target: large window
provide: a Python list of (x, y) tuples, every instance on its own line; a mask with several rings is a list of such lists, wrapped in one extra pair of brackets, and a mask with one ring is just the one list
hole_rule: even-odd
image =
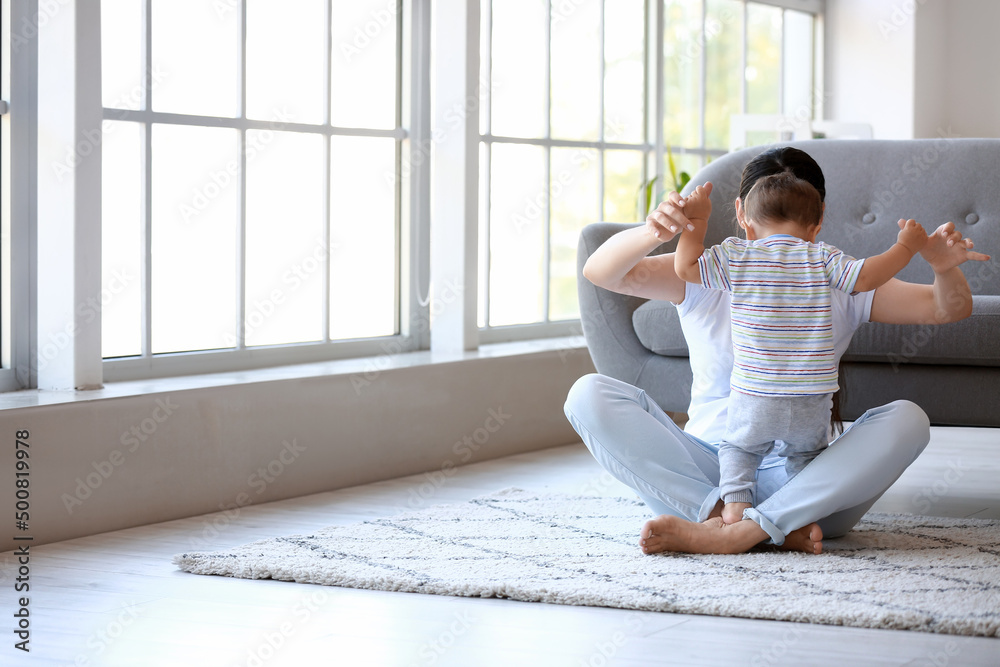
[[(2, 123), (3, 228), (0, 243), (0, 389), (32, 385), (34, 372), (59, 357), (58, 372), (88, 367), (82, 383), (225, 370), (429, 348), (437, 330), (441, 342), (459, 346), (579, 333), (575, 250), (580, 229), (590, 221), (640, 221), (646, 208), (674, 185), (677, 171), (692, 173), (728, 148), (730, 118), (738, 113), (815, 117), (822, 84), (815, 74), (822, 0), (464, 0), (441, 0), (432, 7), (478, 12), (479, 18), (435, 33), (429, 0), (103, 0), (74, 6), (82, 37), (71, 54), (53, 41), (20, 40), (16, 59), (4, 58), (3, 95), (13, 102)], [(57, 181), (63, 171), (100, 185), (101, 202), (83, 210), (46, 208), (46, 234), (36, 234), (36, 148), (44, 144)], [(35, 261), (62, 255), (45, 251), (64, 224), (92, 240), (99, 229), (102, 257), (78, 244), (73, 266), (39, 292)], [(47, 128), (41, 143), (36, 100), (43, 92), (67, 111), (66, 127), (92, 127), (60, 151)], [(3, 0), (6, 57), (11, 51), (10, 26), (28, 26), (34, 36), (52, 25), (49, 5)], [(477, 219), (436, 221), (453, 190), (480, 204)], [(72, 357), (60, 355), (70, 336), (100, 313), (100, 340), (89, 329)], [(456, 252), (466, 267), (454, 285), (445, 265), (430, 265), (432, 238), (437, 258)], [(470, 47), (445, 63), (434, 44), (457, 44)], [(82, 294), (72, 314), (52, 294)], [(478, 162), (469, 169), (447, 170), (458, 149), (463, 164), (474, 162), (478, 136)], [(100, 48), (102, 67), (73, 67), (81, 53), (93, 63)], [(442, 314), (459, 295), (463, 299), (460, 319)], [(59, 340), (35, 340), (42, 319)], [(44, 60), (47, 78), (31, 84), (32, 68)], [(452, 247), (445, 233), (450, 224), (464, 232)], [(447, 99), (457, 80), (465, 102)]]
[(644, 0), (591, 1), (558, 3), (541, 0), (500, 0), (483, 4), (482, 79), (490, 85), (489, 103), (480, 119), (481, 142), (480, 301), (479, 323), (484, 329), (481, 339), (490, 340), (490, 329), (512, 325), (543, 324), (576, 319), (576, 243), (581, 226), (606, 218), (629, 220), (634, 217), (636, 185), (642, 180), (646, 143), (645, 39), (646, 13)]
[(185, 364), (175, 353), (214, 352), (197, 358), (198, 367), (238, 367), (252, 357), (290, 360), (327, 357), (334, 342), (399, 335), (400, 191), (397, 182), (403, 138), (401, 7), (385, 0), (250, 0), (102, 0), (103, 134), (103, 351), (111, 377), (134, 375), (129, 369)]
[[(482, 0), (481, 78), (490, 86), (489, 102), (481, 113), (480, 339), (488, 341), (519, 337), (525, 333), (552, 334), (574, 330), (579, 313), (576, 298), (576, 244), (581, 227), (597, 220), (631, 222), (643, 219), (647, 189), (653, 201), (674, 186), (682, 171), (692, 175), (711, 158), (727, 152), (732, 114), (784, 114), (811, 118), (814, 111), (814, 60), (817, 2), (721, 0)], [(779, 139), (777, 132), (748, 138), (757, 144)]]

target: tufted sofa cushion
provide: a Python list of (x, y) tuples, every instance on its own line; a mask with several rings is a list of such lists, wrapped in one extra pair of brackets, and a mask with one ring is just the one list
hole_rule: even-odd
[[(1000, 296), (973, 296), (973, 314), (965, 320), (943, 325), (894, 325), (878, 323), (865, 323), (858, 328), (844, 357), (845, 361), (889, 363), (894, 367), (904, 363), (947, 365), (1000, 366)], [(643, 346), (654, 353), (670, 357), (688, 357), (688, 349), (680, 328), (678, 315), (673, 304), (661, 301), (650, 301), (636, 309), (632, 317), (636, 333)]]

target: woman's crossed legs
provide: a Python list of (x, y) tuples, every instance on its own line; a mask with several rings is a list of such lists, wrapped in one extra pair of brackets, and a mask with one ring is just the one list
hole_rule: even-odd
[(926, 415), (915, 404), (900, 400), (868, 411), (788, 483), (781, 461), (767, 461), (758, 472), (756, 505), (744, 513), (744, 521), (725, 525), (720, 518), (718, 448), (681, 430), (641, 389), (606, 376), (592, 374), (580, 378), (570, 391), (565, 406), (566, 415), (598, 462), (615, 477), (635, 490), (657, 516), (645, 524), (640, 534), (641, 547), (648, 553), (668, 550), (701, 553), (740, 553), (767, 539), (779, 546), (819, 554), (822, 538), (845, 535), (882, 494), (917, 457), (929, 441), (929, 425)]

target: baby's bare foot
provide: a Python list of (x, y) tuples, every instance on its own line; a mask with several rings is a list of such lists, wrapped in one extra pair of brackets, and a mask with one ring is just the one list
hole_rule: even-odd
[(722, 520), (727, 524), (734, 524), (742, 520), (744, 510), (751, 507), (751, 503), (741, 503), (733, 502), (731, 503), (726, 503), (722, 512)]

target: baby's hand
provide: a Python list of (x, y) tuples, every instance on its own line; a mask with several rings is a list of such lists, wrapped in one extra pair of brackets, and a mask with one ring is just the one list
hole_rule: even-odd
[(897, 236), (897, 243), (904, 246), (913, 254), (919, 252), (926, 244), (928, 240), (928, 236), (922, 226), (913, 219), (905, 220), (901, 219), (897, 222), (900, 230)]
[(702, 186), (698, 186), (683, 200), (684, 212), (688, 219), (696, 224), (701, 223), (705, 223), (710, 216), (712, 208), (712, 205), (709, 197), (712, 191), (713, 187), (711, 182), (707, 182)]

